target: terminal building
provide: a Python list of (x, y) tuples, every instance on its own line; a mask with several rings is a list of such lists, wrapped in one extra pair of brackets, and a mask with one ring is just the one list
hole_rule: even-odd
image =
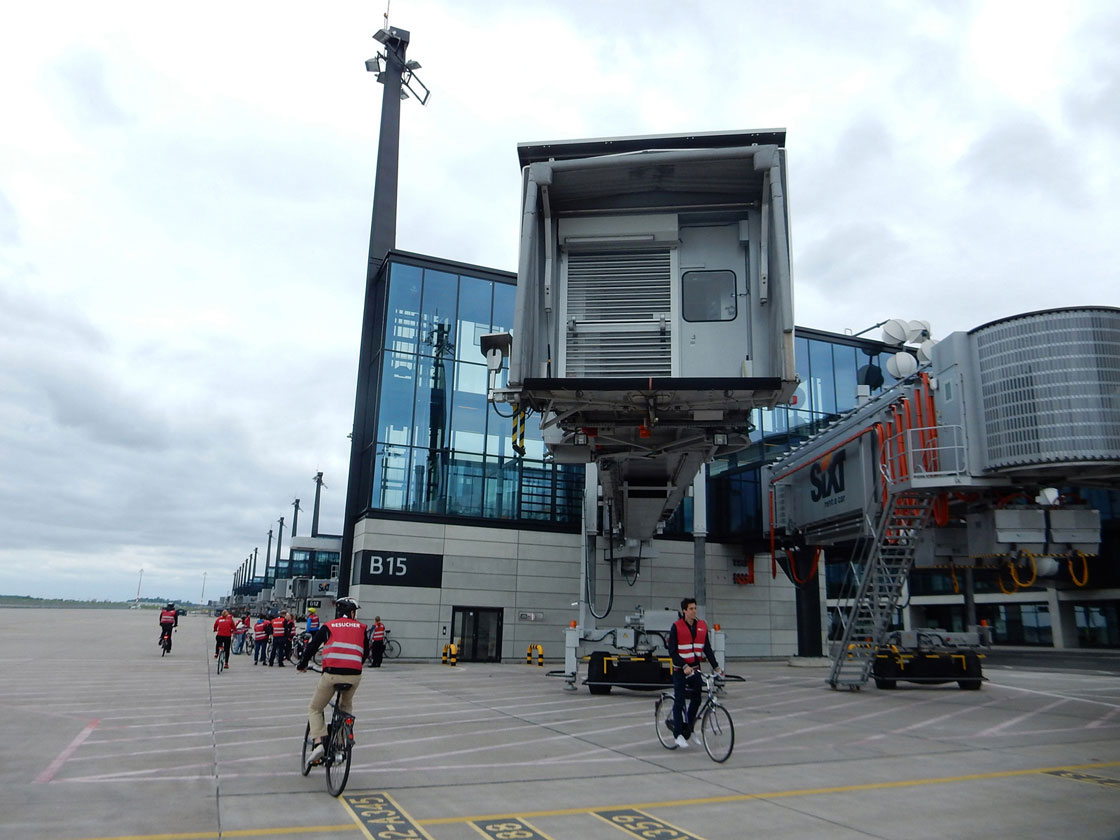
[[(329, 594), (337, 561), (337, 592), (357, 598), (364, 620), (380, 614), (409, 658), (438, 660), (453, 644), (461, 661), (519, 661), (534, 649), (571, 667), (573, 644), (630, 649), (666, 630), (682, 597), (694, 597), (728, 658), (821, 656), (846, 610), (843, 588), (860, 564), (858, 505), (841, 532), (820, 519), (815, 551), (775, 544), (767, 466), (856, 418), (868, 402), (906, 386), (917, 365), (897, 344), (794, 326), (782, 130), (522, 145), (524, 227), (519, 274), (396, 250), (374, 213), (343, 534), (320, 546), (293, 541), (289, 560), (236, 588), (245, 605), (278, 598), (301, 609), (314, 586)], [(1118, 310), (1107, 310), (1087, 343), (1091, 378), (1095, 481), (1051, 491), (1099, 514), (1100, 528), (1067, 546), (1068, 562), (1030, 563), (1035, 574), (1007, 581), (984, 563), (919, 562), (889, 603), (890, 626), (963, 631), (984, 624), (993, 644), (1120, 648), (1120, 487), (1115, 377), (1120, 375)], [(984, 484), (988, 507), (1006, 504)], [(1077, 453), (1059, 467), (1076, 468)]]
[[(379, 613), (409, 657), (437, 659), (447, 642), (456, 643), (461, 661), (518, 661), (538, 643), (549, 658), (560, 655), (564, 631), (577, 616), (576, 603), (584, 596), (605, 623), (622, 624), (638, 607), (647, 612), (673, 609), (682, 596), (696, 595), (709, 621), (723, 627), (729, 657), (777, 657), (819, 654), (830, 625), (828, 609), (848, 565), (844, 553), (830, 552), (809, 575), (791, 575), (786, 558), (772, 558), (763, 536), (760, 467), (855, 407), (860, 384), (873, 394), (895, 383), (885, 361), (899, 349), (875, 340), (797, 327), (795, 343), (796, 367), (801, 383), (790, 406), (757, 411), (749, 447), (709, 464), (655, 542), (656, 553), (625, 572), (621, 564), (600, 563), (587, 592), (580, 593), (581, 530), (584, 526), (584, 466), (551, 461), (534, 422), (518, 430), (487, 398), (487, 369), (479, 338), (513, 327), (516, 274), (393, 250), (384, 263), (366, 324), (374, 347), (367, 404), (369, 439), (364, 441), (359, 491), (364, 506), (354, 529), (348, 593), (359, 600), (364, 618)], [(994, 644), (1081, 647), (1120, 647), (1120, 582), (1114, 569), (1120, 531), (1120, 492), (1100, 490), (1090, 500), (1103, 516), (1100, 558), (1008, 594), (995, 575), (974, 575), (976, 616), (991, 629)], [(912, 571), (907, 602), (899, 611), (898, 625), (965, 629), (964, 571), (951, 568)], [(697, 535), (703, 537), (703, 569), (695, 571)], [(523, 433), (524, 455), (514, 450)]]

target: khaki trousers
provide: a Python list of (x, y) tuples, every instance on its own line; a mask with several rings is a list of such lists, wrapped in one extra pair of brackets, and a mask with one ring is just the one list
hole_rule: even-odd
[(310, 726), (310, 735), (313, 740), (324, 737), (327, 731), (324, 710), (334, 694), (334, 685), (338, 683), (347, 683), (352, 685), (351, 689), (341, 694), (339, 704), (342, 711), (352, 715), (353, 705), (353, 699), (361, 679), (361, 674), (348, 675), (323, 673), (320, 678), (308, 708), (308, 719)]

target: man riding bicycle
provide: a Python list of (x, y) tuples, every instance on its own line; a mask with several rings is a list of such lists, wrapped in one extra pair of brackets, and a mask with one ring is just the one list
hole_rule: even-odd
[(214, 658), (217, 659), (219, 655), (225, 655), (224, 666), (229, 668), (229, 660), (231, 641), (235, 625), (235, 621), (228, 610), (223, 610), (221, 615), (214, 622), (213, 629), (216, 635), (215, 640), (215, 651)]
[(161, 628), (161, 633), (157, 644), (162, 645), (166, 636), (168, 640), (166, 649), (171, 650), (171, 634), (173, 629), (177, 628), (178, 622), (178, 612), (174, 603), (170, 602), (160, 611), (159, 621)]
[[(692, 736), (695, 718), (701, 702), (700, 693), (701, 684), (700, 669), (703, 658), (707, 658), (712, 667), (722, 675), (724, 670), (719, 666), (710, 642), (706, 623), (697, 617), (697, 606), (695, 598), (686, 598), (681, 601), (682, 617), (676, 621), (670, 630), (667, 645), (672, 663), (674, 698), (670, 726), (678, 747), (688, 747), (688, 739)], [(683, 715), (686, 697), (689, 701), (687, 716)]]
[(328, 731), (323, 710), (333, 695), (335, 683), (349, 683), (352, 689), (342, 693), (338, 701), (340, 709), (347, 714), (353, 714), (353, 699), (361, 679), (363, 663), (369, 652), (365, 625), (355, 619), (358, 603), (349, 597), (337, 599), (335, 604), (336, 618), (321, 625), (303, 652), (297, 665), (298, 672), (305, 672), (313, 655), (323, 645), (322, 674), (308, 708), (309, 734), (313, 741), (313, 748), (307, 759), (309, 766), (324, 756), (322, 740)]

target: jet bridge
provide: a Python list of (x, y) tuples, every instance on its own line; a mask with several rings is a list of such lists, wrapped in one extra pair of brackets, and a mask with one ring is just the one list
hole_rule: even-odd
[(784, 132), (779, 130), (521, 144), (518, 148), (523, 177), (521, 245), (513, 338), (492, 344), (491, 370), (500, 369), (503, 352), (509, 356), (508, 386), (491, 390), (491, 397), (538, 416), (547, 449), (559, 463), (596, 463), (612, 530), (622, 546), (650, 539), (674, 512), (703, 463), (747, 445), (753, 409), (788, 402), (796, 386)]
[[(1074, 584), (1084, 585), (1088, 559), (1097, 554), (1100, 538), (1100, 513), (1078, 501), (1078, 487), (1117, 487), (1120, 472), (1120, 308), (1088, 307), (1034, 312), (998, 320), (964, 333), (955, 333), (931, 348), (929, 364), (882, 394), (868, 400), (764, 470), (767, 527), (774, 551), (789, 551), (847, 543), (856, 547), (843, 601), (843, 639), (836, 649), (829, 681), (832, 686), (862, 687), (879, 660), (908, 575), (914, 565), (997, 569), (1004, 591), (1031, 585), (1036, 578), (1066, 568)], [(961, 688), (979, 688), (979, 667), (970, 660), (960, 677)], [(908, 678), (892, 671), (883, 682)]]

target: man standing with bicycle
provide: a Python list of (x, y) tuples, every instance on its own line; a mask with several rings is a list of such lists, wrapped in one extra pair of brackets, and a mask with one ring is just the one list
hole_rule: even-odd
[(382, 663), (386, 645), (386, 629), (379, 616), (375, 616), (373, 625), (370, 631), (370, 661), (371, 667), (378, 668)]
[[(701, 700), (700, 693), (701, 685), (700, 668), (703, 658), (707, 659), (714, 670), (723, 675), (711, 646), (706, 623), (697, 617), (697, 606), (695, 598), (686, 598), (681, 601), (681, 616), (670, 629), (667, 645), (673, 667), (674, 702), (669, 725), (679, 747), (688, 747), (688, 740), (692, 735), (695, 719)], [(689, 700), (687, 716), (682, 717), (686, 696)]]
[(324, 709), (333, 696), (335, 683), (349, 683), (353, 688), (342, 693), (338, 701), (340, 709), (348, 715), (353, 715), (353, 698), (361, 679), (363, 663), (369, 654), (369, 645), (365, 625), (355, 619), (358, 603), (351, 598), (345, 597), (335, 602), (336, 618), (323, 624), (313, 636), (297, 663), (298, 672), (305, 672), (311, 659), (319, 648), (323, 646), (322, 674), (308, 708), (309, 734), (313, 741), (313, 748), (307, 759), (309, 766), (324, 756), (322, 740), (327, 731)]

